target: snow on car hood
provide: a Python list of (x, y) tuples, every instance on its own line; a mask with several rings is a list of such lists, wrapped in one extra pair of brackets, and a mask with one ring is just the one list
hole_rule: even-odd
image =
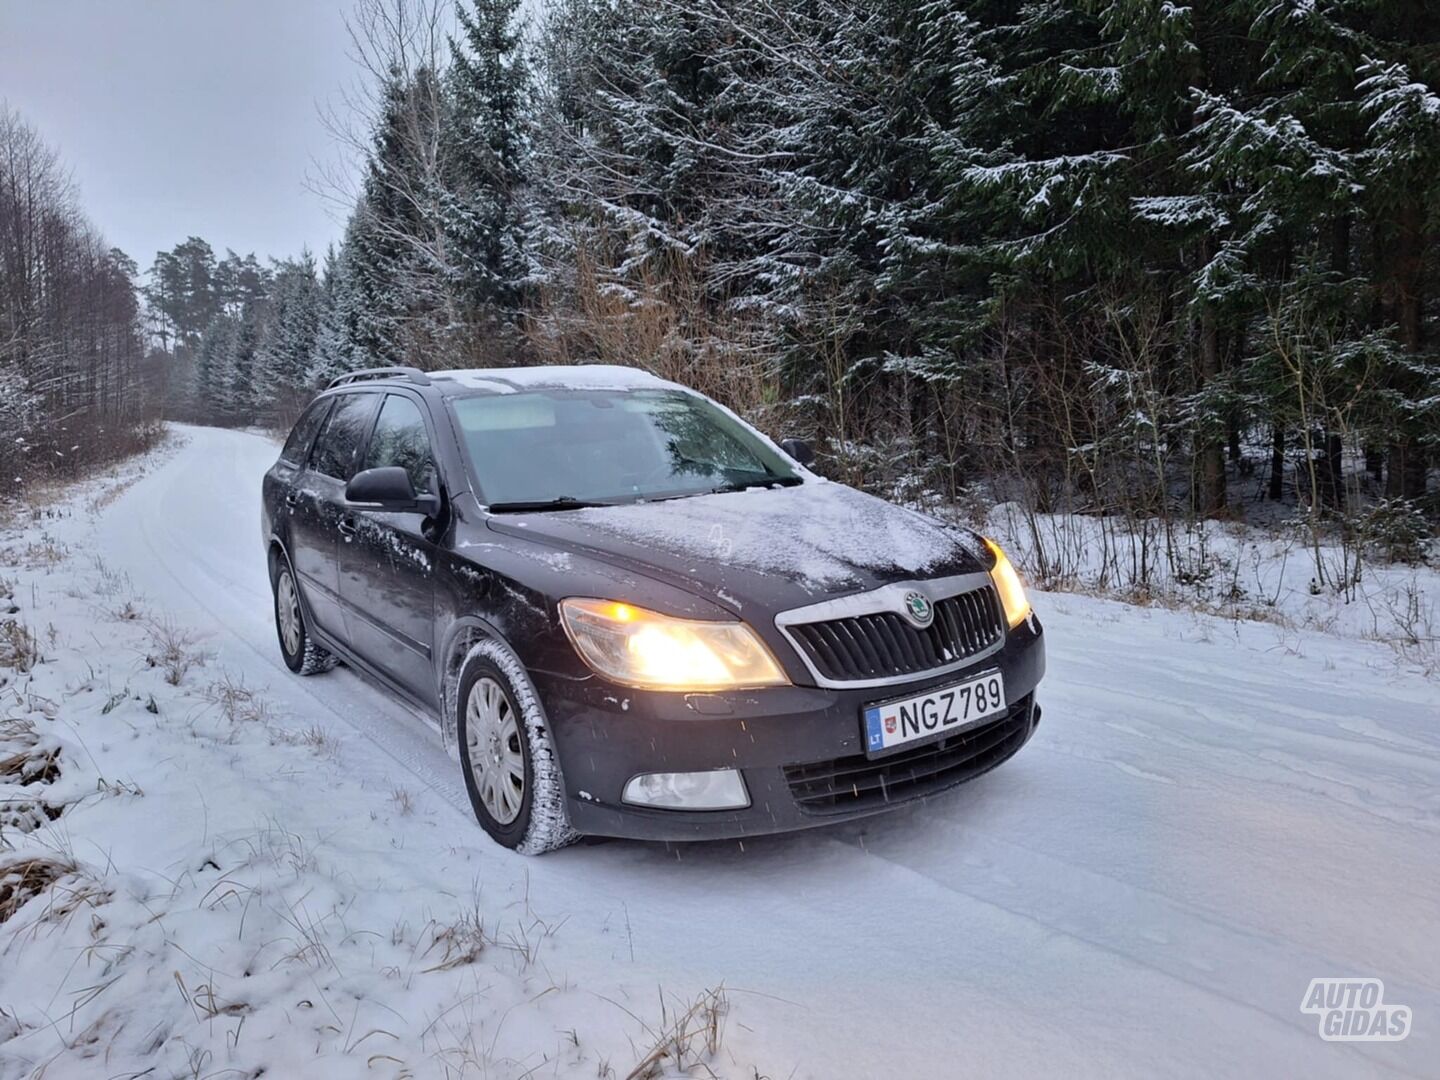
[(496, 515), (488, 520), (491, 528), (619, 559), (670, 578), (737, 611), (753, 604), (777, 610), (902, 579), (935, 577), (981, 569), (985, 559), (971, 534), (837, 483), (811, 477), (802, 485), (552, 513)]

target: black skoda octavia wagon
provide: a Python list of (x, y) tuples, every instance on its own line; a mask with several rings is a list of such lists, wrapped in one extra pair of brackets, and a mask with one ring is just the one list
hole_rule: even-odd
[(747, 836), (868, 815), (957, 785), (1004, 761), (1029, 739), (1041, 715), (1034, 694), (1044, 669), (1043, 634), (1015, 570), (994, 542), (815, 475), (806, 444), (793, 439), (777, 445), (709, 398), (636, 369), (596, 366), (432, 372), (386, 368), (341, 376), (307, 408), (263, 482), (263, 527), (280, 647), (289, 669), (306, 676), (343, 663), (434, 717), (460, 767), (479, 822), (499, 844), (535, 854), (588, 834), (676, 840)]

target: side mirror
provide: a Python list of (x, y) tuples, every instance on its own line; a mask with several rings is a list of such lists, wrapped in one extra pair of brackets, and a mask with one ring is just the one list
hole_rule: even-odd
[(396, 513), (417, 512), (433, 518), (439, 511), (439, 498), (429, 493), (417, 494), (405, 469), (398, 466), (385, 466), (360, 471), (348, 482), (345, 494), (347, 502), (369, 509)]
[(815, 459), (815, 452), (807, 441), (796, 438), (785, 438), (779, 444), (782, 449), (794, 459), (804, 466), (810, 465)]

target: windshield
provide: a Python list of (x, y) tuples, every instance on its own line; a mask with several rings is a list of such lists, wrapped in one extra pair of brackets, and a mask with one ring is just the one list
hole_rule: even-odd
[(802, 481), (790, 462), (744, 424), (702, 396), (676, 391), (539, 390), (521, 393), (458, 398), (451, 402), (481, 499), (494, 510), (568, 504), (603, 504), (686, 496), (766, 484), (796, 484)]

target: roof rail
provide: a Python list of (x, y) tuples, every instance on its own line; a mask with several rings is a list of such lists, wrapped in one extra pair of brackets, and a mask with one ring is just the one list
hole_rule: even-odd
[(331, 380), (326, 389), (333, 389), (337, 387), (367, 380), (395, 377), (406, 377), (410, 382), (420, 385), (430, 385), (431, 380), (418, 368), (406, 366), (393, 366), (364, 369), (343, 374)]

